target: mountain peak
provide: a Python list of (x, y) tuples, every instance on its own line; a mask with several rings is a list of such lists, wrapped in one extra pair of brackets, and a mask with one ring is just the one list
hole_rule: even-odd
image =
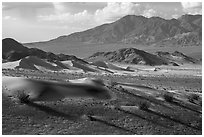
[(6, 43), (10, 45), (17, 46), (22, 44), (20, 43), (14, 39), (12, 38), (6, 38), (1, 41), (4, 43)]
[(12, 38), (4, 38), (3, 41), (15, 41), (18, 42)]
[(141, 15), (127, 15), (123, 17), (118, 20), (125, 19), (130, 19), (134, 18), (141, 19), (147, 19), (147, 18)]

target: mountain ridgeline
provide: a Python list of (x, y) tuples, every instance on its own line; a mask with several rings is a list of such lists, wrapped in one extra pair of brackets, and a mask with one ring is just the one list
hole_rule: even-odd
[(82, 32), (78, 32), (65, 36), (61, 36), (56, 39), (50, 41), (56, 41), (61, 42), (59, 41), (68, 42), (72, 41), (87, 43), (103, 44), (112, 43), (119, 43), (134, 44), (149, 45), (154, 44), (167, 45), (171, 44), (175, 45), (188, 46), (196, 46), (201, 45), (202, 37), (202, 15), (184, 15), (177, 19), (172, 19), (168, 20), (158, 17), (154, 17), (148, 18), (141, 16), (132, 15), (128, 15), (112, 23), (102, 25)]
[(58, 61), (73, 60), (78, 61), (84, 63), (88, 63), (81, 59), (80, 59), (75, 56), (71, 55), (59, 54), (55, 54), (51, 52), (46, 52), (42, 50), (35, 48), (28, 48), (22, 45), (22, 44), (11, 38), (7, 38), (2, 40), (2, 56), (3, 62), (12, 61), (16, 61), (24, 58), (30, 56), (35, 56), (41, 59), (46, 59), (50, 61)]

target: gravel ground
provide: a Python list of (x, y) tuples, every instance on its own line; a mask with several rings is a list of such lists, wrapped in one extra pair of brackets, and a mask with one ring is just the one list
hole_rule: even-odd
[[(202, 135), (202, 102), (200, 93), (202, 93), (202, 81), (201, 77), (169, 77), (163, 76), (159, 77), (137, 76), (120, 76), (102, 75), (80, 74), (67, 74), (53, 73), (49, 72), (45, 73), (35, 71), (29, 72), (30, 71), (3, 70), (3, 75), (16, 76), (20, 76), (38, 79), (65, 81), (68, 79), (74, 79), (86, 77), (97, 77), (110, 82), (132, 83), (136, 85), (142, 85), (146, 88), (135, 89), (119, 85), (109, 85), (113, 99), (108, 101), (97, 100), (90, 98), (67, 98), (61, 101), (55, 102), (40, 102), (25, 104), (18, 103), (3, 95), (2, 100), (2, 135), (20, 135), (24, 134), (35, 135), (41, 135), (39, 134), (50, 135), (72, 134), (79, 135), (130, 135), (134, 134), (143, 135), (147, 134), (150, 135)], [(179, 93), (173, 96), (175, 99), (171, 102), (164, 101), (163, 94), (173, 90)], [(187, 97), (190, 93), (198, 93), (199, 97), (194, 103), (190, 102)], [(142, 109), (140, 104), (145, 104), (149, 109)]]

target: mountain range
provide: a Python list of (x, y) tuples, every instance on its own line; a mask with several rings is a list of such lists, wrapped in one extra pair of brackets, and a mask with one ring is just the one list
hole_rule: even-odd
[(80, 32), (73, 33), (69, 35), (65, 35), (49, 41), (52, 42), (80, 42), (88, 44), (99, 44), (118, 43), (135, 44), (150, 45), (154, 44), (165, 45), (174, 44), (172, 45), (191, 46), (196, 46), (201, 45), (202, 37), (202, 15), (190, 15), (186, 14), (177, 19), (171, 19), (169, 20), (158, 17), (147, 18), (143, 16), (129, 15), (125, 16), (118, 20), (114, 22), (108, 24), (104, 24), (88, 30)]
[(158, 51), (169, 52), (179, 51), (187, 55), (191, 55), (201, 60), (202, 56), (202, 15), (190, 15), (186, 14), (177, 19), (164, 19), (159, 17), (155, 17), (147, 18), (142, 16), (130, 15), (125, 16), (114, 22), (98, 26), (81, 32), (77, 32), (67, 35), (60, 36), (57, 38), (46, 41), (35, 42), (29, 43), (21, 43), (25, 46), (31, 48), (38, 48), (48, 52), (52, 52), (56, 54), (60, 54), (61, 53), (65, 54), (74, 55), (81, 58), (85, 58), (97, 52), (106, 51), (112, 51), (117, 50), (123, 48), (134, 48), (146, 51), (153, 54)]

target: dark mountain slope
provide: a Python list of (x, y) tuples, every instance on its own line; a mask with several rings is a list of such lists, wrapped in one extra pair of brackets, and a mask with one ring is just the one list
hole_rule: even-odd
[(12, 51), (15, 51), (18, 52), (16, 51), (21, 52), (28, 51), (28, 48), (24, 46), (20, 43), (11, 38), (6, 38), (2, 40), (2, 52), (4, 53)]
[(180, 52), (176, 51), (172, 53), (166, 52), (160, 52), (162, 51), (158, 52), (157, 53), (158, 56), (167, 60), (170, 62), (174, 62), (182, 64), (185, 63), (196, 63), (200, 62), (198, 60), (191, 57), (187, 56)]
[(28, 56), (28, 54), (29, 48), (28, 48), (24, 46), (18, 42), (11, 38), (5, 38), (7, 39), (3, 39), (2, 42), (2, 58), (5, 59), (12, 61), (18, 60), (24, 57)]
[(124, 48), (122, 49), (110, 52), (98, 52), (87, 58), (85, 59), (92, 62), (93, 62), (94, 65), (101, 66), (102, 66), (108, 69), (107, 64), (102, 63), (103, 61), (114, 62), (127, 63), (132, 64), (136, 64), (153, 65), (151, 66), (158, 65), (172, 65), (177, 64), (192, 63), (196, 63), (200, 62), (198, 60), (191, 57), (187, 56), (180, 52), (176, 51), (172, 53), (166, 52), (157, 52), (156, 55), (148, 53), (142, 50), (140, 50), (133, 48)]
[(9, 61), (14, 61), (19, 60), (28, 56), (35, 56), (41, 59), (46, 59), (52, 62), (53, 61), (60, 61), (69, 60), (73, 60), (77, 61), (81, 63), (85, 63), (86, 64), (87, 62), (72, 55), (59, 54), (55, 54), (50, 52), (46, 52), (42, 50), (35, 48), (28, 48), (24, 46), (20, 43), (16, 41), (15, 40), (10, 38), (7, 38), (2, 40), (2, 57), (4, 62)]
[(137, 64), (154, 65), (167, 65), (168, 63), (168, 62), (157, 56), (146, 52), (144, 51), (133, 48), (124, 48), (119, 50), (111, 52), (98, 52), (94, 54), (85, 60), (96, 62), (94, 61), (101, 61), (99, 60), (114, 62), (128, 63), (133, 64)]

